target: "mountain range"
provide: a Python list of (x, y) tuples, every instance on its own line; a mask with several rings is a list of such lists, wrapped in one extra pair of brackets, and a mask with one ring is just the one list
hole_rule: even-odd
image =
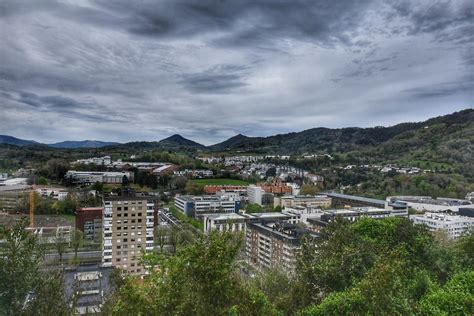
[(5, 135), (0, 135), (0, 143), (10, 144), (19, 146), (40, 145), (45, 145), (56, 148), (99, 148), (108, 146), (134, 148), (156, 148), (166, 150), (209, 151), (213, 152), (232, 151), (287, 154), (297, 154), (319, 152), (347, 152), (377, 148), (389, 151), (405, 151), (409, 149), (418, 149), (429, 144), (445, 145), (449, 142), (450, 147), (463, 142), (466, 148), (474, 151), (474, 108), (465, 110), (415, 123), (403, 123), (388, 127), (381, 127), (363, 128), (353, 127), (332, 129), (328, 128), (315, 128), (302, 131), (265, 137), (250, 137), (240, 134), (232, 137), (220, 143), (209, 146), (205, 146), (176, 134), (157, 142), (132, 142), (123, 144), (93, 140), (79, 141), (68, 141), (52, 144), (43, 144), (30, 140), (25, 140)]
[(71, 149), (80, 148), (98, 148), (120, 144), (115, 142), (104, 142), (95, 140), (73, 141), (65, 141), (56, 143), (48, 144), (44, 144), (37, 142), (33, 140), (26, 140), (7, 135), (0, 135), (0, 144), (6, 144), (20, 146), (42, 145), (51, 147), (56, 148), (67, 148)]

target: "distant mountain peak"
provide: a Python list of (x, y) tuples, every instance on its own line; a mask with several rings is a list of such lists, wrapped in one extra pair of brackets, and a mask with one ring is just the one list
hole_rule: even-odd
[(200, 148), (204, 148), (205, 146), (196, 142), (186, 138), (178, 134), (173, 135), (159, 141), (159, 145), (160, 144), (168, 146), (180, 146), (187, 147)]
[(31, 140), (26, 140), (17, 138), (12, 136), (6, 135), (0, 135), (0, 143), (14, 145), (18, 146), (33, 145), (39, 145), (39, 143), (35, 141)]

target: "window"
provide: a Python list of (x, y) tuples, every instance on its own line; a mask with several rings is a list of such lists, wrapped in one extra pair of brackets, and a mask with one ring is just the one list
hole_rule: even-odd
[(124, 210), (127, 211), (128, 211), (128, 207), (124, 207)]
[(128, 242), (128, 240), (129, 239), (125, 238), (124, 237), (123, 242)]
[(117, 207), (118, 212), (119, 211), (122, 210), (122, 207)]

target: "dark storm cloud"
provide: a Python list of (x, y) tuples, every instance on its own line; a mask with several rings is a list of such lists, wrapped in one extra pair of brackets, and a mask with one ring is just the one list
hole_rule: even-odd
[(392, 3), (394, 11), (390, 13), (390, 17), (397, 16), (407, 18), (410, 23), (405, 28), (409, 34), (414, 35), (421, 33), (436, 33), (435, 40), (444, 41), (450, 41), (461, 44), (467, 43), (471, 43), (474, 38), (474, 28), (473, 24), (474, 16), (474, 1), (412, 1), (404, 0), (402, 1), (395, 1)]
[(178, 133), (205, 143), (214, 143), (239, 132), (255, 136), (286, 132), (321, 126), (370, 126), (417, 120), (473, 106), (474, 1), (466, 0), (444, 1), (389, 1), (361, 0), (348, 1), (296, 0), (139, 0), (87, 0), (81, 1), (5, 0), (0, 2), (0, 108), (3, 118), (0, 132), (27, 138), (44, 137), (38, 141), (52, 142), (70, 138), (89, 138), (119, 141), (136, 140), (155, 140)]
[(56, 95), (50, 96), (40, 96), (34, 93), (22, 91), (18, 91), (15, 96), (6, 93), (2, 93), (7, 99), (30, 106), (36, 110), (44, 113), (53, 112), (76, 119), (80, 119), (101, 122), (124, 122), (124, 120), (109, 118), (104, 113), (94, 114), (94, 110), (98, 108), (98, 104), (93, 100), (77, 101), (71, 98)]
[(336, 42), (350, 43), (350, 35), (358, 25), (365, 10), (372, 0), (336, 1), (307, 0), (297, 1), (281, 1), (267, 0), (261, 1), (249, 0), (229, 1), (221, 0), (179, 1), (169, 0), (167, 1), (141, 1), (137, 3), (126, 1), (100, 1), (103, 7), (118, 12), (130, 12), (130, 20), (127, 27), (130, 32), (141, 35), (160, 37), (185, 37), (201, 35), (212, 32), (221, 34), (213, 42), (218, 45), (231, 46), (254, 45), (259, 43), (289, 38), (313, 41), (326, 45)]

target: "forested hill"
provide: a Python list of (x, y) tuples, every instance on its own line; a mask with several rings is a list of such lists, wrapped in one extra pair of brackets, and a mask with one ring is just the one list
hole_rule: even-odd
[(427, 146), (472, 146), (474, 127), (474, 109), (468, 109), (462, 111), (416, 123), (404, 123), (389, 127), (359, 128), (354, 127), (337, 129), (321, 128), (316, 128), (294, 133), (282, 134), (266, 137), (246, 137), (242, 135), (208, 147), (208, 149), (218, 151), (226, 150), (231, 151), (256, 151), (264, 153), (293, 154), (325, 152), (331, 153), (336, 152), (343, 153), (353, 151), (360, 151), (373, 150), (378, 148), (391, 151), (395, 145), (403, 145), (396, 149), (402, 152), (408, 149), (418, 149)]

